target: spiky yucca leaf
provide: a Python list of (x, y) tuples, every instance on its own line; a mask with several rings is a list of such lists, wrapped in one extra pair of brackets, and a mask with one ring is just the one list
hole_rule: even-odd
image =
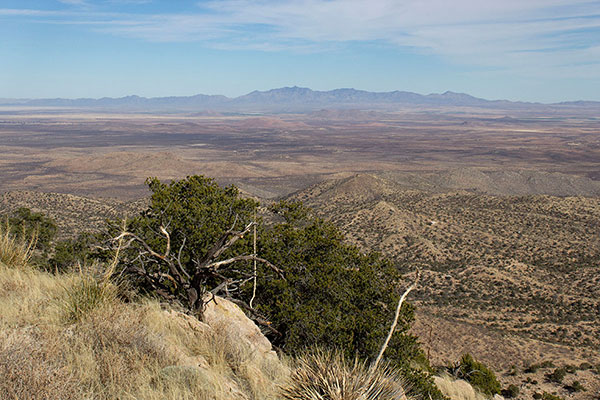
[(406, 399), (404, 387), (402, 380), (395, 371), (388, 366), (383, 365), (376, 368), (372, 368), (364, 362), (357, 361), (351, 362), (347, 361), (341, 353), (337, 351), (330, 352), (317, 349), (298, 358), (298, 366), (292, 375), (290, 385), (283, 390), (283, 399), (294, 400), (389, 400)]

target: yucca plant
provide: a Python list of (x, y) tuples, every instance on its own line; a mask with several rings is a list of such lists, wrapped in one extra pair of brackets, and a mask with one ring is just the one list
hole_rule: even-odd
[(291, 377), (289, 385), (283, 389), (283, 398), (289, 400), (386, 400), (407, 399), (403, 381), (393, 369), (386, 365), (370, 365), (357, 359), (352, 362), (347, 360), (340, 351), (327, 351), (318, 349), (297, 358), (297, 366)]

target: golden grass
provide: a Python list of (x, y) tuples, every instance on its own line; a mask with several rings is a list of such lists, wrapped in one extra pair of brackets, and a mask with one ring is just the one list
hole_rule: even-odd
[(257, 353), (247, 345), (231, 339), (225, 326), (209, 326), (181, 313), (164, 310), (158, 302), (122, 303), (115, 294), (115, 288), (83, 271), (65, 275), (52, 275), (42, 271), (0, 264), (0, 399), (7, 399), (179, 399), (277, 399), (279, 389), (285, 382), (290, 370), (276, 357), (267, 357)]
[(446, 396), (453, 400), (485, 400), (488, 398), (475, 389), (466, 381), (459, 379), (454, 379), (447, 375), (442, 376), (435, 376), (434, 381), (439, 390)]
[(24, 266), (28, 264), (33, 252), (38, 238), (34, 235), (28, 240), (22, 240), (15, 237), (11, 234), (7, 221), (4, 223), (0, 223), (0, 263), (13, 266)]

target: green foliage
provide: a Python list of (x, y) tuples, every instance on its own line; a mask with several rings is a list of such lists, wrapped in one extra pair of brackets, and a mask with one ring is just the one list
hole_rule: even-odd
[(524, 369), (524, 373), (535, 373), (539, 370), (540, 366), (539, 364), (528, 364), (530, 365), (526, 365)]
[(588, 370), (593, 368), (593, 367), (590, 363), (586, 362), (582, 362), (579, 366), (579, 369), (582, 370)]
[(552, 394), (545, 392), (543, 392), (541, 399), (544, 400), (564, 400), (562, 397)]
[(86, 233), (80, 235), (75, 239), (69, 239), (56, 242), (54, 246), (54, 253), (47, 262), (52, 271), (64, 272), (78, 263), (84, 264), (91, 258), (91, 245), (97, 242), (97, 235)]
[(459, 362), (457, 373), (458, 377), (467, 381), (472, 385), (478, 388), (483, 394), (490, 396), (500, 393), (501, 387), (493, 371), (482, 363), (477, 361), (469, 354), (464, 354)]
[(552, 361), (546, 360), (547, 361), (543, 361), (540, 365), (541, 368), (554, 368), (555, 366), (555, 365)]
[[(258, 205), (253, 199), (240, 199), (238, 189), (233, 186), (222, 188), (212, 179), (201, 176), (191, 176), (185, 179), (165, 184), (154, 178), (149, 178), (146, 182), (152, 192), (149, 208), (138, 216), (128, 221), (126, 230), (135, 234), (157, 253), (164, 254), (166, 250), (168, 241), (161, 231), (161, 226), (169, 232), (171, 253), (176, 255), (183, 270), (193, 277), (200, 261), (206, 258), (213, 246), (231, 229), (240, 230), (253, 220), (254, 213)], [(166, 278), (160, 285), (160, 290), (169, 293), (184, 304), (189, 295), (187, 289)], [(138, 266), (146, 270), (148, 275), (162, 275), (170, 273), (168, 265), (155, 257)], [(122, 263), (132, 265), (139, 261), (138, 255), (145, 250), (139, 242), (134, 242), (130, 248), (122, 253), (121, 258)], [(241, 239), (219, 257), (222, 259), (248, 252), (248, 239)], [(157, 287), (132, 274), (130, 278), (140, 287), (150, 292), (156, 291)], [(217, 282), (198, 277), (202, 282), (203, 287), (209, 290), (217, 286)], [(224, 279), (232, 278), (234, 273), (231, 268), (218, 271)], [(116, 222), (109, 230), (112, 236), (118, 235), (123, 228)]]
[(547, 377), (550, 382), (561, 383), (566, 375), (567, 372), (565, 368), (557, 368), (551, 373), (547, 374)]
[(541, 393), (535, 392), (534, 392), (532, 397), (536, 400), (538, 400), (542, 399), (543, 395)]
[[(285, 269), (285, 280), (271, 277), (259, 276), (257, 304), (260, 311), (265, 313), (282, 336), (269, 337), (276, 345), (293, 354), (300, 352), (309, 344), (317, 343), (327, 348), (342, 349), (347, 357), (359, 356), (363, 358), (374, 359), (387, 334), (401, 292), (407, 285), (396, 268), (387, 260), (374, 253), (362, 254), (357, 247), (345, 243), (342, 233), (333, 224), (311, 215), (309, 210), (300, 203), (280, 202), (271, 207), (271, 211), (279, 215), (283, 221), (261, 231), (259, 254)], [(413, 368), (415, 363), (429, 369), (428, 363), (414, 335), (407, 334), (414, 317), (414, 308), (406, 303), (402, 308), (399, 324), (386, 352), (386, 358), (401, 370), (415, 390), (433, 398), (441, 398), (441, 394), (435, 389), (428, 374)]]
[(32, 212), (29, 208), (21, 207), (7, 217), (8, 223), (11, 228), (11, 233), (16, 237), (22, 240), (28, 240), (32, 237), (37, 237), (36, 249), (46, 252), (50, 250), (51, 243), (55, 236), (57, 231), (57, 227), (54, 221), (43, 214), (44, 213)]
[(566, 385), (565, 388), (566, 389), (570, 392), (577, 392), (586, 391), (586, 390), (580, 382), (576, 380), (577, 381), (573, 381), (570, 385)]
[(177, 250), (186, 239), (185, 253), (182, 258), (186, 269), (192, 269), (191, 260), (203, 258), (218, 239), (229, 229), (233, 226), (244, 226), (252, 221), (253, 214), (258, 205), (253, 199), (240, 199), (238, 189), (234, 186), (222, 188), (212, 179), (201, 176), (191, 176), (186, 179), (172, 182), (168, 185), (160, 182), (157, 178), (151, 178), (146, 181), (152, 192), (149, 209), (145, 211), (141, 217), (131, 221), (131, 226), (136, 228), (145, 235), (150, 245), (156, 244), (158, 248), (164, 248), (165, 240), (163, 236), (158, 233), (160, 225), (166, 226), (171, 235), (171, 247)]
[(578, 368), (576, 367), (578, 366), (571, 365), (567, 365), (564, 367), (567, 373), (571, 373), (571, 374), (576, 372)]
[(506, 398), (515, 398), (519, 395), (520, 391), (519, 387), (513, 384), (510, 384), (507, 389), (501, 391), (502, 395)]

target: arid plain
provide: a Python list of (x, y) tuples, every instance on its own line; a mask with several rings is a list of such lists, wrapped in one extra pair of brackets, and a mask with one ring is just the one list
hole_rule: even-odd
[[(521, 384), (525, 393), (543, 389), (567, 395), (566, 389), (547, 387), (542, 371), (533, 376), (523, 373), (526, 364), (552, 361), (556, 364), (600, 363), (600, 303), (598, 262), (600, 258), (600, 119), (597, 113), (567, 107), (530, 110), (462, 107), (406, 109), (389, 111), (325, 110), (300, 114), (142, 113), (109, 113), (51, 108), (30, 109), (4, 106), (0, 111), (0, 212), (23, 205), (48, 213), (58, 221), (64, 237), (91, 227), (100, 228), (102, 218), (135, 211), (147, 192), (143, 182), (148, 176), (175, 180), (195, 173), (213, 177), (223, 184), (237, 184), (244, 192), (267, 202), (284, 196), (302, 200), (315, 208), (315, 212), (340, 224), (350, 241), (390, 256), (409, 274), (417, 267), (424, 271), (421, 287), (412, 298), (418, 307), (416, 331), (435, 364), (442, 365), (457, 359), (463, 351), (469, 351), (498, 370), (503, 382)], [(577, 371), (570, 380), (577, 379), (589, 390), (575, 396), (590, 399), (600, 388), (600, 379), (590, 371)], [(513, 364), (520, 372), (511, 374)]]

